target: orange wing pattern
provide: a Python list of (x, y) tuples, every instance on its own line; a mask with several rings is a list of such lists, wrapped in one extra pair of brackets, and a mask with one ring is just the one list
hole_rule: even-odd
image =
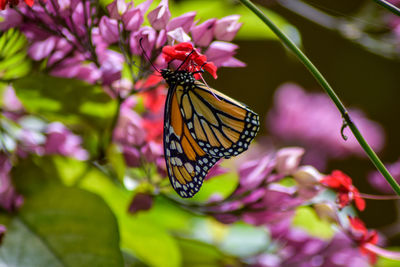
[(192, 73), (185, 71), (173, 71), (165, 69), (160, 72), (170, 87), (167, 96), (164, 118), (164, 150), (167, 169), (171, 184), (177, 193), (184, 198), (191, 197), (198, 192), (206, 175), (211, 167), (222, 157), (227, 158), (237, 155), (246, 150), (259, 129), (259, 116), (242, 104), (215, 90), (209, 88), (202, 83), (195, 80)]
[(183, 198), (191, 197), (198, 192), (209, 169), (216, 163), (218, 159), (211, 157), (202, 150), (191, 135), (183, 119), (177, 102), (176, 92), (174, 89), (168, 96), (167, 101), (165, 122), (164, 125), (164, 150), (168, 174), (172, 185), (176, 192)]
[(178, 100), (181, 99), (179, 103), (184, 117), (190, 132), (202, 149), (211, 156), (219, 158), (227, 158), (238, 155), (247, 149), (250, 143), (254, 138), (259, 129), (259, 116), (244, 105), (213, 89), (206, 87), (203, 83), (196, 81), (193, 88), (185, 92), (177, 90)]

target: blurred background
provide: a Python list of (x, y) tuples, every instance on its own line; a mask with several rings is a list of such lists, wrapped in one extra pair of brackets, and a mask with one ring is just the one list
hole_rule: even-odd
[[(23, 1), (18, 11), (5, 10), (0, 16), (0, 91), (3, 95), (1, 127), (4, 151), (0, 155), (0, 226), (0, 237), (6, 232), (0, 251), (0, 265), (21, 261), (21, 254), (27, 266), (44, 266), (49, 257), (58, 263), (59, 258), (71, 260), (66, 266), (97, 266), (84, 263), (98, 261), (99, 266), (269, 266), (369, 266), (375, 263), (374, 254), (365, 256), (364, 244), (388, 247), (393, 253), (400, 244), (399, 200), (367, 200), (366, 208), (343, 207), (350, 203), (338, 203), (337, 196), (353, 198), (357, 190), (350, 186), (345, 193), (327, 189), (326, 178), (344, 179), (342, 175), (328, 175), (337, 169), (347, 174), (362, 194), (394, 196), (393, 192), (368, 159), (348, 129), (343, 129), (348, 141), (341, 137), (342, 117), (313, 76), (279, 41), (255, 15), (236, 0), (190, 0), (136, 1), (124, 13), (138, 27), (119, 29), (118, 6), (124, 1), (58, 1), (64, 12), (58, 13), (52, 8), (53, 2)], [(370, 0), (340, 1), (270, 0), (255, 2), (306, 54), (326, 78), (348, 109), (352, 118), (395, 178), (400, 182), (400, 133), (398, 104), (400, 80), (400, 18)], [(218, 80), (206, 74), (205, 79), (210, 86), (244, 103), (260, 115), (261, 130), (249, 151), (212, 169), (201, 190), (191, 199), (179, 199), (167, 178), (163, 150), (164, 104), (167, 90), (166, 83), (150, 75), (153, 71), (147, 59), (141, 61), (143, 51), (149, 50), (152, 62), (161, 69), (168, 64), (159, 53), (166, 44), (171, 44), (191, 40), (197, 49), (218, 66)], [(367, 226), (356, 229), (348, 215), (361, 217)], [(188, 30), (174, 28), (167, 9)], [(398, 266), (398, 262), (379, 258), (378, 266)], [(59, 28), (75, 34), (71, 40), (59, 33)], [(75, 15), (87, 24), (71, 23)], [(51, 11), (60, 22), (49, 23)], [(37, 239), (47, 241), (46, 246), (36, 246)], [(327, 218), (319, 213), (321, 206), (326, 208)], [(73, 44), (65, 50), (61, 44), (66, 41)], [(8, 29), (11, 24), (19, 22), (17, 29)], [(205, 35), (210, 37), (206, 44), (201, 44)], [(144, 36), (144, 48), (137, 45)], [(400, 6), (400, 0), (390, 0), (394, 4)], [(242, 27), (230, 43), (241, 23)], [(222, 24), (222, 32), (215, 29)], [(139, 61), (141, 68), (133, 68)], [(363, 224), (355, 219), (357, 227)], [(82, 27), (78, 33), (74, 26)]]
[[(387, 23), (391, 14), (370, 0), (343, 1), (299, 1), (254, 1), (282, 16), (297, 29), (301, 38), (301, 48), (326, 78), (346, 106), (359, 108), (364, 111), (368, 118), (377, 122), (383, 127), (386, 138), (384, 147), (378, 154), (384, 163), (393, 163), (399, 159), (400, 138), (399, 110), (400, 88), (400, 42), (398, 47), (389, 45), (394, 40), (386, 40), (384, 36), (393, 30)], [(302, 64), (276, 40), (267, 39), (242, 41), (239, 34), (236, 42), (240, 47), (236, 56), (247, 64), (247, 68), (220, 68), (218, 79), (210, 82), (214, 87), (251, 106), (260, 116), (264, 126), (260, 130), (268, 135), (269, 131), (265, 123), (267, 111), (266, 106), (272, 108), (274, 94), (279, 86), (288, 82), (294, 82), (310, 92), (323, 92), (322, 88)], [(373, 165), (366, 157), (349, 156), (344, 159), (330, 159), (325, 169), (319, 170), (326, 173), (338, 168), (350, 175), (362, 193), (380, 194), (367, 180), (368, 174), (375, 169)], [(367, 200), (367, 209), (359, 215), (373, 228), (381, 229), (397, 220), (398, 212), (396, 201), (385, 201)], [(392, 245), (400, 245), (400, 236), (393, 236)], [(330, 29), (314, 21), (329, 21)], [(377, 40), (373, 47), (369, 47), (372, 42), (365, 37), (372, 36)], [(338, 125), (336, 134), (340, 136), (340, 125)], [(316, 9), (310, 14), (308, 8)], [(302, 5), (292, 5), (299, 2)], [(346, 135), (352, 135), (349, 130)], [(285, 6), (286, 2), (292, 3)]]

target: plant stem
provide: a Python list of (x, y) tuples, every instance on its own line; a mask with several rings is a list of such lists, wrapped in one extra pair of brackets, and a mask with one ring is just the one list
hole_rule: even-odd
[(297, 56), (297, 57), (312, 74), (332, 100), (340, 112), (343, 118), (353, 133), (355, 137), (370, 159), (376, 167), (386, 179), (396, 193), (396, 194), (400, 196), (400, 187), (388, 171), (364, 138), (353, 121), (351, 119), (348, 112), (337, 95), (336, 94), (327, 81), (319, 71), (301, 50), (296, 46), (294, 42), (273, 23), (268, 17), (249, 0), (238, 0), (259, 17), (278, 37), (285, 46)]
[(398, 16), (400, 16), (400, 9), (392, 4), (384, 0), (373, 0), (373, 1), (382, 6), (391, 12), (397, 15)]

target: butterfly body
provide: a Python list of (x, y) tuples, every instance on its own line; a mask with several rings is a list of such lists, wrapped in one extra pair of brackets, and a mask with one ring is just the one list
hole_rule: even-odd
[(246, 150), (258, 131), (259, 127), (259, 119), (258, 115), (242, 104), (196, 80), (192, 73), (184, 70), (172, 71), (168, 69), (162, 69), (161, 74), (169, 86), (164, 115), (164, 148), (167, 170), (172, 186), (182, 198), (191, 197), (198, 192), (207, 173), (219, 159), (235, 156)]

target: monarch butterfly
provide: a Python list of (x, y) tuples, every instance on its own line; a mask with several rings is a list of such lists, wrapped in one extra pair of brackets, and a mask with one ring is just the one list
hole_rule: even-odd
[(168, 69), (162, 69), (161, 74), (169, 86), (164, 113), (164, 131), (163, 135), (164, 149), (167, 170), (171, 184), (177, 193), (184, 198), (193, 197), (199, 190), (207, 173), (219, 159), (235, 156), (246, 150), (259, 129), (259, 116), (246, 106), (231, 98), (209, 87), (194, 78), (194, 73), (184, 70), (179, 70), (179, 66), (175, 71)]

